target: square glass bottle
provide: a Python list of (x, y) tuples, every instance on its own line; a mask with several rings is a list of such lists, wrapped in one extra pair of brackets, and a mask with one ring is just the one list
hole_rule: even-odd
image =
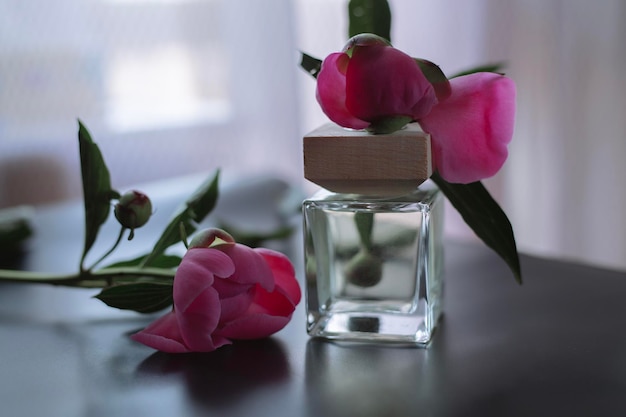
[[(376, 342), (395, 342), (425, 345), (430, 341), (441, 312), (443, 251), (442, 240), (443, 199), (438, 188), (429, 182), (420, 184), (431, 175), (429, 136), (414, 127), (389, 135), (370, 135), (364, 132), (348, 132), (326, 127), (305, 137), (305, 177), (334, 191), (323, 189), (303, 203), (305, 247), (307, 330), (311, 336), (340, 340)], [(342, 160), (328, 164), (328, 160), (336, 157)], [(381, 166), (380, 160), (388, 162)]]

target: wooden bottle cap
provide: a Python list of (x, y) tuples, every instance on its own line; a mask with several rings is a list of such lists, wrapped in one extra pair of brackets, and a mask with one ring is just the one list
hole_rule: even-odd
[(334, 124), (325, 124), (303, 137), (304, 173), (305, 178), (333, 192), (369, 195), (397, 195), (411, 192), (430, 177), (432, 173), (430, 135), (424, 133), (417, 123), (411, 123), (404, 129), (388, 134), (373, 134), (363, 131), (351, 131)]

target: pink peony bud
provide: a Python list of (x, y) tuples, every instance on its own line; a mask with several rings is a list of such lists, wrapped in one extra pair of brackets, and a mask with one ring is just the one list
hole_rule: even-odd
[(114, 212), (115, 216), (120, 224), (124, 227), (132, 230), (141, 227), (147, 223), (152, 214), (152, 205), (150, 199), (143, 193), (136, 191), (129, 191), (120, 197), (119, 202), (115, 205)]
[[(403, 125), (426, 115), (437, 102), (434, 88), (424, 75), (416, 61), (408, 55), (392, 47), (380, 37), (367, 34), (352, 38), (342, 52), (331, 54), (323, 62), (317, 81), (316, 97), (323, 111), (334, 122), (344, 127), (356, 129), (368, 129), (378, 133), (388, 130), (386, 126), (393, 126), (390, 130), (396, 130)], [(391, 124), (388, 119), (394, 119)]]

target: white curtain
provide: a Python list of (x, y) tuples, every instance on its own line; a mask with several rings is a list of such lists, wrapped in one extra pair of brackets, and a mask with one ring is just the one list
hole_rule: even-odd
[(522, 251), (574, 259), (619, 268), (626, 268), (626, 218), (623, 211), (626, 201), (626, 166), (623, 161), (626, 156), (626, 81), (623, 70), (626, 64), (626, 3), (621, 0), (606, 0), (591, 2), (583, 0), (505, 1), (486, 1), (487, 20), (485, 42), (488, 57), (506, 58), (509, 63), (510, 75), (516, 80), (519, 92), (516, 134), (511, 147), (511, 158), (500, 178), (500, 194), (503, 204), (511, 216)]
[[(42, 39), (75, 60), (53, 61), (52, 78), (66, 73), (70, 87), (84, 86), (95, 95), (101, 92), (97, 70), (89, 73), (96, 78), (76, 78), (77, 68), (98, 66), (103, 55), (81, 43), (90, 39), (108, 50), (118, 37), (106, 38), (108, 25), (98, 25), (106, 15), (94, 13), (93, 4), (107, 10), (152, 7), (158, 17), (167, 18), (172, 4), (180, 4), (184, 20), (169, 20), (171, 25), (150, 33), (148, 25), (137, 42), (150, 35), (160, 39), (172, 30), (206, 52), (198, 64), (208, 86), (216, 61), (205, 40), (217, 29), (228, 59), (225, 74), (230, 107), (220, 114), (221, 122), (210, 120), (157, 129), (116, 131), (107, 127), (105, 118), (84, 116), (109, 162), (116, 186), (223, 167), (228, 174), (242, 169), (252, 173), (270, 169), (301, 184), (300, 136), (327, 120), (314, 99), (315, 82), (297, 67), (298, 49), (322, 57), (341, 48), (347, 37), (347, 0), (196, 1), (156, 1), (90, 0), (89, 7), (77, 0), (59, 0), (43, 6), (35, 0), (13, 0), (0, 3), (0, 54), (8, 59), (0, 61), (0, 206), (37, 192), (54, 194), (40, 200), (77, 196), (80, 192), (74, 118), (100, 109), (83, 105), (97, 102), (64, 87), (64, 105), (75, 104), (59, 130), (46, 129), (46, 138), (33, 133), (26, 137), (24, 127), (11, 129), (16, 120), (29, 128), (48, 96), (40, 94), (21, 117), (14, 116), (28, 95), (8, 91), (16, 80), (36, 89), (46, 79), (25, 76), (18, 58), (33, 60), (38, 52), (36, 33), (44, 31)], [(521, 251), (548, 256), (555, 256), (626, 269), (626, 188), (623, 184), (626, 174), (626, 81), (623, 74), (626, 63), (626, 2), (621, 0), (390, 0), (393, 16), (393, 44), (412, 55), (427, 58), (439, 64), (448, 75), (485, 62), (507, 61), (507, 72), (518, 84), (518, 105), (516, 130), (509, 158), (501, 173), (485, 182), (511, 218)], [(453, 209), (447, 209), (447, 232), (457, 236), (473, 236)], [(45, 110), (54, 113), (60, 109), (50, 106)]]
[(58, 0), (43, 2), (36, 0), (3, 0), (0, 4), (0, 208), (17, 204), (39, 204), (67, 198), (78, 198), (81, 192), (76, 119), (82, 118), (101, 148), (111, 172), (113, 185), (122, 191), (129, 186), (170, 177), (207, 173), (221, 167), (223, 177), (259, 176), (266, 173), (292, 179), (302, 172), (298, 136), (298, 100), (296, 94), (297, 53), (293, 35), (293, 7), (290, 0)]

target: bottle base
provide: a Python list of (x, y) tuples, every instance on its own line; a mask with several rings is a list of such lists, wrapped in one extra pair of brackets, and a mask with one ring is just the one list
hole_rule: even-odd
[[(424, 312), (424, 306), (411, 313), (404, 313), (398, 307), (378, 304), (367, 304), (344, 301), (331, 310), (316, 316), (311, 314), (308, 319), (308, 336), (343, 341), (407, 344), (422, 346), (426, 346), (431, 340), (438, 318), (437, 316), (428, 317)], [(434, 312), (439, 310), (434, 308)]]

